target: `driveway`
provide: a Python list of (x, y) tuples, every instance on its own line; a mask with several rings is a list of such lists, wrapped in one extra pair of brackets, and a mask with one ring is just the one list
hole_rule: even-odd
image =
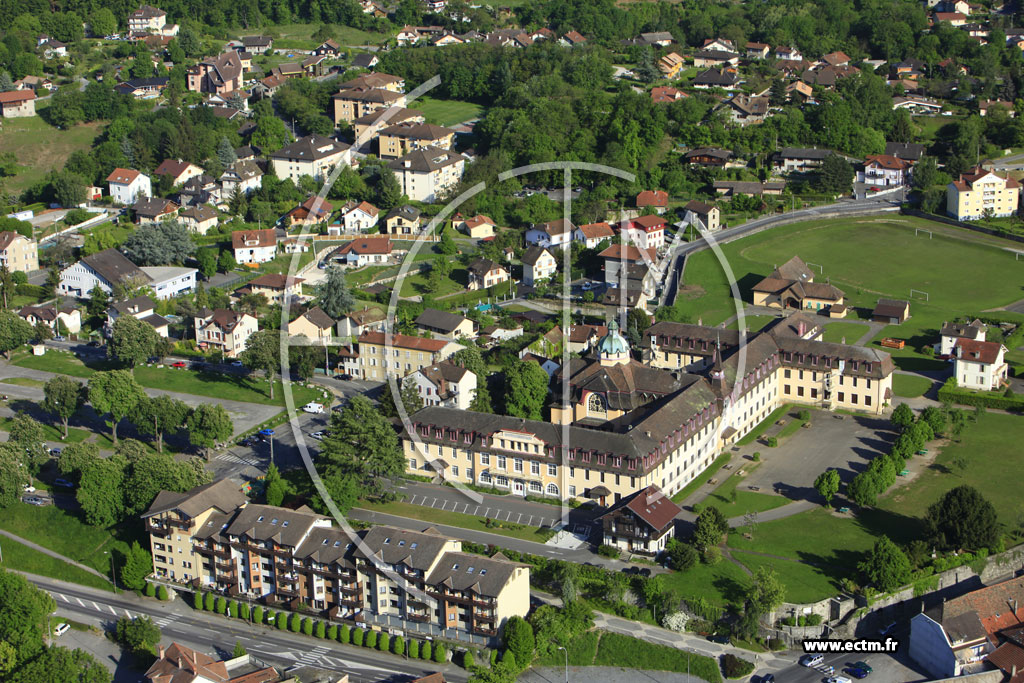
[(755, 450), (761, 453), (762, 463), (749, 474), (739, 490), (746, 490), (753, 485), (765, 492), (777, 491), (790, 499), (822, 502), (813, 485), (814, 480), (826, 469), (834, 468), (838, 470), (842, 481), (848, 483), (858, 473), (866, 469), (869, 461), (878, 455), (888, 451), (896, 433), (890, 431), (888, 419), (845, 415), (823, 411), (811, 411), (811, 428), (799, 430), (787, 438), (776, 448), (769, 448), (763, 444), (751, 445), (744, 448), (744, 452)]

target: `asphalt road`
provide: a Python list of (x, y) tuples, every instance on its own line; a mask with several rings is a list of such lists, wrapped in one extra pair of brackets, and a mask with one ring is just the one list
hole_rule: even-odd
[(286, 669), (297, 666), (316, 667), (340, 673), (348, 673), (351, 681), (358, 683), (389, 681), (405, 681), (442, 669), (447, 680), (462, 683), (468, 678), (465, 672), (452, 665), (428, 665), (383, 653), (260, 626), (194, 611), (180, 600), (164, 603), (139, 598), (133, 593), (114, 595), (108, 592), (30, 575), (30, 581), (51, 594), (57, 602), (57, 615), (109, 629), (114, 621), (123, 616), (149, 615), (161, 629), (163, 643), (178, 642), (212, 655), (215, 649), (229, 654), (239, 640), (249, 652), (270, 663)]

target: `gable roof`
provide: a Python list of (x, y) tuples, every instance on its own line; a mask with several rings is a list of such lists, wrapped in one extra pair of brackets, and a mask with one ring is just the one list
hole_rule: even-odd
[(154, 175), (168, 175), (177, 178), (188, 170), (194, 164), (178, 159), (165, 159), (154, 171)]
[(417, 149), (389, 163), (389, 167), (396, 171), (431, 172), (466, 160), (464, 156), (457, 152), (430, 146), (424, 148)]
[(596, 222), (598, 223), (586, 224), (577, 227), (586, 239), (610, 239), (614, 237), (614, 231), (609, 223), (605, 222)]
[[(392, 347), (433, 353), (437, 352), (444, 348), (449, 342), (445, 340), (429, 339), (396, 333), (390, 335)], [(374, 331), (366, 331), (356, 340), (361, 343), (385, 345), (386, 336), (384, 332)]]
[(523, 264), (532, 266), (537, 264), (542, 255), (549, 252), (544, 248), (537, 245), (533, 245), (526, 250), (523, 254), (522, 259)]
[(115, 168), (107, 178), (106, 181), (109, 183), (128, 185), (135, 181), (135, 179), (142, 175), (139, 171), (132, 169)]
[(142, 516), (146, 517), (176, 509), (189, 517), (194, 517), (211, 508), (224, 512), (229, 512), (246, 503), (247, 499), (238, 486), (227, 479), (222, 479), (196, 487), (184, 493), (160, 491), (149, 508)]
[(144, 282), (150, 282), (151, 278), (143, 271), (128, 259), (120, 252), (112, 248), (81, 258), (80, 263), (84, 264), (111, 285), (131, 279), (138, 279)]
[(971, 362), (985, 364), (992, 364), (996, 362), (1000, 351), (1003, 347), (1001, 343), (992, 341), (979, 341), (961, 337), (956, 340), (954, 347), (954, 355), (958, 361)]
[(438, 329), (449, 334), (456, 329), (464, 322), (469, 319), (464, 316), (431, 308), (426, 308), (415, 320), (415, 325)]
[[(276, 246), (276, 232), (274, 228), (257, 230), (245, 230), (233, 231), (231, 235), (233, 249), (238, 249), (263, 247)], [(256, 242), (256, 244), (251, 245), (246, 242)]]
[(348, 149), (350, 145), (319, 135), (314, 134), (305, 136), (269, 155), (273, 159), (281, 159), (307, 161), (313, 161), (323, 159), (343, 152)]
[(211, 219), (215, 219), (218, 215), (218, 211), (211, 207), (201, 204), (197, 204), (189, 207), (179, 212), (179, 217), (186, 218), (190, 218), (198, 222), (203, 222)]
[(282, 290), (289, 287), (301, 284), (304, 280), (303, 278), (288, 276), (278, 273), (267, 273), (248, 282), (249, 287), (255, 286), (270, 289)]
[(154, 661), (145, 674), (146, 679), (152, 683), (190, 683), (195, 680), (209, 681), (213, 683), (226, 683), (230, 678), (225, 662), (215, 660), (209, 656), (175, 642), (174, 642), (163, 652), (163, 656)]
[(636, 198), (636, 206), (640, 208), (651, 206), (658, 207), (667, 207), (668, 195), (667, 191), (655, 190), (646, 190), (639, 193)]
[(319, 329), (323, 330), (330, 329), (334, 326), (335, 321), (318, 306), (315, 306), (304, 313), (301, 317), (307, 320)]
[(873, 315), (877, 316), (892, 317), (900, 318), (905, 314), (909, 307), (909, 302), (904, 300), (878, 299), (877, 303), (873, 311)]
[(499, 269), (504, 270), (503, 266), (489, 259), (479, 258), (471, 262), (468, 268), (469, 274), (482, 277), (493, 270)]
[(692, 211), (695, 213), (706, 216), (712, 212), (716, 207), (712, 204), (705, 203), (698, 200), (691, 200), (683, 207), (688, 211)]
[(656, 262), (657, 258), (655, 248), (651, 248), (643, 250), (631, 244), (630, 245), (614, 244), (602, 251), (599, 256), (605, 259), (613, 259), (637, 262), (645, 262), (643, 252), (645, 252), (651, 261)]
[(333, 255), (345, 255), (350, 253), (359, 254), (392, 254), (392, 247), (390, 238), (375, 238), (373, 239), (361, 239), (353, 240), (342, 245), (335, 250)]
[(682, 508), (673, 502), (655, 485), (651, 485), (621, 499), (610, 508), (601, 518), (618, 514), (623, 508), (627, 509), (657, 532), (662, 531), (674, 524), (675, 517), (682, 512)]

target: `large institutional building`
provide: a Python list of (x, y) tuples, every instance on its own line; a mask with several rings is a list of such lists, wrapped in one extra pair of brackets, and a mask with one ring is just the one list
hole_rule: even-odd
[(144, 516), (149, 535), (155, 576), (203, 588), (224, 589), (232, 596), (255, 598), (292, 610), (304, 605), (333, 619), (349, 619), (359, 623), (388, 625), (478, 642), (492, 640), (510, 616), (525, 616), (529, 609), (529, 567), (496, 554), (492, 558), (462, 552), (460, 541), (445, 537), (431, 527), (421, 532), (381, 526), (351, 536), (305, 506), (296, 510), (249, 503), (233, 482), (222, 480), (182, 493), (160, 492)]
[(412, 430), (401, 436), (409, 473), (432, 472), (449, 481), (498, 487), (519, 495), (533, 494), (562, 498), (592, 498), (606, 505), (654, 484), (670, 497), (690, 482), (724, 450), (779, 407), (790, 402), (828, 409), (840, 408), (880, 414), (891, 397), (892, 360), (888, 354), (872, 349), (818, 341), (823, 329), (812, 314), (800, 311), (749, 337), (745, 345), (738, 331), (659, 321), (645, 332), (641, 361), (636, 360), (614, 321), (589, 355), (573, 360), (552, 378), (558, 388), (563, 380), (569, 384), (568, 402), (553, 405), (550, 423), (438, 407), (426, 407), (411, 416)]

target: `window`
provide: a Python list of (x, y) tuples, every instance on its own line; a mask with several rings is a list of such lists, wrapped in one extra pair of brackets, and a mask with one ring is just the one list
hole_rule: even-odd
[(557, 465), (549, 463), (547, 468), (549, 477), (550, 476), (557, 476)]
[(557, 497), (559, 493), (558, 488), (555, 484), (551, 483), (547, 487), (547, 493), (548, 495)]
[(534, 481), (529, 481), (529, 489), (531, 493), (542, 493), (542, 486), (540, 482)]
[(531, 475), (539, 476), (540, 472), (540, 463), (536, 461), (531, 461), (530, 466), (531, 471)]
[(490, 464), (490, 455), (487, 453), (481, 453), (480, 458), (481, 462), (481, 466), (482, 465), (486, 466)]
[(497, 468), (505, 471), (507, 464), (507, 460), (505, 456), (498, 455), (497, 458)]
[(572, 497), (576, 497), (577, 493), (575, 485), (570, 485), (569, 488), (569, 496)]
[(514, 458), (514, 470), (517, 472), (523, 472), (523, 462), (522, 458)]
[(603, 397), (599, 394), (593, 393), (589, 395), (587, 403), (588, 412), (601, 413), (606, 413), (605, 403)]

